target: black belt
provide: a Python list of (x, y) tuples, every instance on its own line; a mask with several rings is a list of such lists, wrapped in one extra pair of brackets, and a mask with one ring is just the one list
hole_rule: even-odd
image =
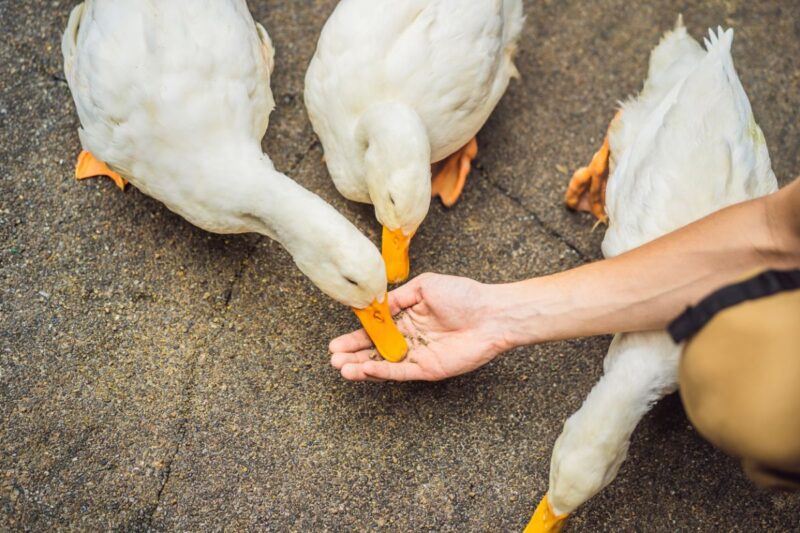
[(800, 472), (790, 472), (765, 466), (758, 463), (757, 467), (763, 472), (769, 475), (779, 479), (787, 481), (794, 484), (800, 484)]
[(754, 277), (742, 282), (724, 287), (711, 294), (695, 306), (691, 306), (668, 326), (668, 331), (674, 342), (679, 343), (695, 335), (707, 325), (717, 314), (726, 309), (750, 300), (759, 299), (782, 292), (791, 291), (800, 289), (800, 270), (778, 271), (765, 271)]

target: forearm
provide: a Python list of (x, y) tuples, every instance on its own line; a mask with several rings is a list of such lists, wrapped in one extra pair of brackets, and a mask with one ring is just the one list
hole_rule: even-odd
[(712, 291), (758, 268), (800, 268), (800, 180), (769, 197), (733, 206), (653, 242), (615, 258), (587, 265), (565, 272), (512, 284), (488, 287), (487, 292), (497, 309), (498, 327), (502, 328), (509, 347), (577, 337), (620, 332), (662, 329), (689, 305), (694, 304)]

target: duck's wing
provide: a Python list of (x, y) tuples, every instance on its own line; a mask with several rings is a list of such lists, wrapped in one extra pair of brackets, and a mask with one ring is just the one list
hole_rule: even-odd
[(666, 33), (655, 48), (650, 53), (648, 75), (642, 93), (645, 97), (650, 93), (657, 93), (656, 98), (662, 96), (694, 70), (699, 62), (705, 57), (706, 52), (702, 47), (688, 32), (683, 22), (683, 17), (679, 16), (674, 28)]
[(648, 76), (639, 95), (620, 104), (622, 112), (609, 131), (609, 142), (611, 150), (611, 167), (612, 173), (620, 157), (632, 144), (638, 133), (657, 107), (676, 85), (681, 84), (703, 59), (706, 53), (698, 42), (689, 35), (683, 23), (683, 17), (679, 16), (674, 28), (664, 34), (660, 42), (650, 53)]
[(269, 117), (275, 106), (274, 97), (271, 88), (271, 77), (274, 71), (275, 63), (275, 49), (271, 39), (267, 31), (260, 23), (256, 22), (256, 27), (261, 47), (262, 54), (267, 68), (267, 81), (265, 85), (259, 93), (258, 97), (260, 101), (255, 106), (264, 110), (261, 116), (265, 116), (264, 123), (254, 122), (254, 136), (259, 139), (264, 136), (268, 127)]
[[(132, 173), (131, 166), (125, 158), (115, 157), (120, 151), (114, 147), (120, 143), (115, 138), (115, 127), (126, 121), (128, 116), (120, 110), (122, 102), (107, 97), (109, 80), (117, 74), (99, 60), (103, 47), (100, 39), (107, 36), (106, 32), (99, 31), (103, 26), (103, 17), (97, 18), (97, 4), (101, 3), (100, 12), (101, 16), (108, 11), (103, 4), (103, 0), (87, 0), (72, 9), (62, 40), (62, 51), (64, 62), (64, 73), (72, 93), (81, 125), (79, 133), (83, 147), (108, 163), (114, 171), (129, 179)], [(122, 31), (128, 30), (123, 26), (116, 25)], [(126, 58), (122, 57), (118, 63), (124, 63)], [(87, 35), (93, 36), (87, 43)], [(116, 21), (108, 27), (115, 27)], [(97, 75), (101, 69), (103, 76)]]
[(516, 54), (525, 19), (522, 0), (504, 0), (503, 5), (503, 15), (504, 19), (503, 36), (503, 40), (506, 60), (509, 62), (508, 68), (511, 73), (512, 77), (519, 77), (519, 73), (513, 63), (514, 57)]
[(432, 159), (437, 160), (449, 155), (460, 148), (481, 129), (507, 89), (510, 79), (518, 75), (513, 59), (523, 24), (522, 3), (518, 0), (478, 0), (465, 3), (459, 0), (441, 0), (430, 4), (396, 41), (387, 58), (386, 78), (402, 88), (401, 97), (413, 103), (428, 128), (432, 149)]
[(267, 65), (268, 71), (271, 77), (274, 70), (274, 66), (275, 50), (271, 39), (266, 29), (261, 24), (257, 22), (256, 27), (261, 45), (262, 52)]
[(736, 72), (731, 55), (733, 31), (720, 29), (706, 40), (707, 54), (682, 84), (676, 86), (660, 104), (623, 158), (610, 181), (607, 194), (608, 210), (611, 221), (603, 246), (604, 253), (611, 257), (670, 232), (729, 205), (769, 193), (777, 189), (777, 181), (771, 169), (769, 154), (763, 133), (755, 121), (750, 104)]
[(85, 4), (81, 3), (76, 6), (72, 9), (62, 40), (62, 51), (64, 62), (64, 71), (67, 78), (71, 77), (74, 67), (75, 59), (77, 52), (77, 39)]

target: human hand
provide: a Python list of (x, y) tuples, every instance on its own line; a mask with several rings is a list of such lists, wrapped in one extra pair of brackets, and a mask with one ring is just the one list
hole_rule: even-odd
[(505, 340), (490, 299), (487, 295), (486, 286), (471, 279), (433, 274), (423, 274), (389, 294), (389, 306), (393, 315), (401, 314), (396, 317), (397, 325), (409, 342), (409, 352), (401, 363), (384, 362), (375, 350), (364, 329), (336, 338), (330, 344), (332, 366), (340, 370), (343, 378), (354, 381), (413, 381), (437, 381), (464, 374), (482, 366), (510, 347)]

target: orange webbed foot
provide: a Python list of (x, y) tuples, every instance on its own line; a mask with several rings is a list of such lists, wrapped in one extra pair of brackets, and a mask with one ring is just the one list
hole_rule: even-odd
[(88, 151), (82, 151), (78, 159), (76, 167), (76, 178), (79, 180), (103, 176), (108, 176), (123, 192), (128, 182), (122, 176), (112, 170), (104, 163), (98, 160)]
[(600, 223), (606, 223), (608, 219), (605, 210), (605, 194), (609, 172), (608, 167), (609, 151), (608, 138), (606, 137), (602, 146), (594, 155), (589, 165), (576, 171), (570, 181), (565, 197), (565, 203), (569, 208), (577, 211), (590, 212), (597, 218)]
[[(591, 212), (598, 220), (598, 224), (608, 224), (608, 218), (605, 208), (606, 190), (609, 177), (609, 160), (610, 154), (609, 135), (607, 134), (601, 147), (594, 155), (588, 166), (578, 169), (571, 179), (565, 197), (565, 204), (571, 209), (578, 211)], [(619, 118), (620, 113), (616, 114), (609, 127), (609, 131), (614, 125)]]
[(441, 165), (437, 173), (432, 182), (432, 197), (439, 196), (446, 207), (453, 207), (458, 200), (463, 190), (468, 174), (470, 173), (472, 160), (477, 156), (478, 150), (477, 140), (474, 137), (470, 142), (461, 149), (447, 158)]

